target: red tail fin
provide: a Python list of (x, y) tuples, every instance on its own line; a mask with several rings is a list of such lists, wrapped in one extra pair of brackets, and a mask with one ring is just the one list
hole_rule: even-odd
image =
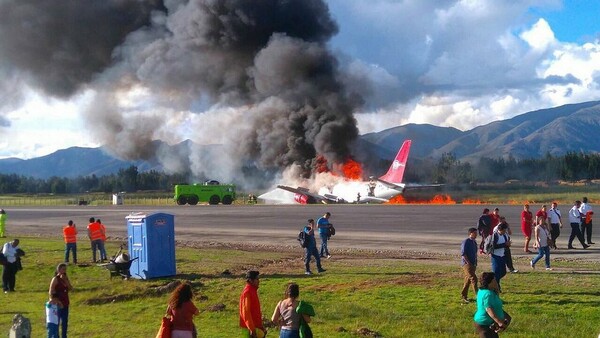
[(402, 145), (387, 173), (379, 178), (383, 180), (392, 183), (402, 183), (402, 181), (410, 149), (411, 144), (411, 140), (406, 140)]

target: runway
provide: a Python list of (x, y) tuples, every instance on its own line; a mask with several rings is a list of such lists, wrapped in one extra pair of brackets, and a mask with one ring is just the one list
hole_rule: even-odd
[[(329, 246), (333, 251), (341, 249), (404, 250), (459, 254), (460, 245), (469, 227), (475, 226), (484, 206), (480, 205), (285, 205), (211, 206), (207, 205), (154, 207), (121, 205), (117, 206), (16, 207), (8, 209), (7, 234), (34, 235), (61, 236), (61, 230), (68, 220), (73, 220), (78, 227), (80, 241), (86, 240), (86, 228), (89, 217), (100, 218), (105, 225), (109, 237), (126, 237), (127, 231), (125, 217), (133, 212), (151, 213), (164, 212), (175, 215), (175, 226), (176, 240), (189, 241), (246, 243), (298, 247), (296, 237), (308, 218), (316, 219), (327, 211), (332, 213), (331, 221), (336, 229), (336, 234), (331, 240)], [(520, 230), (520, 218), (521, 206), (499, 205), (500, 214), (506, 217), (513, 230), (513, 256), (522, 254), (523, 236)], [(600, 240), (596, 239), (597, 245), (587, 250), (560, 250), (552, 252), (553, 257), (600, 259)], [(558, 241), (559, 248), (566, 248), (571, 227), (566, 222)], [(562, 206), (562, 213), (566, 216), (570, 206)], [(531, 210), (535, 213), (540, 206), (532, 205)], [(596, 238), (600, 230), (596, 229)], [(492, 209), (496, 206), (486, 206)]]

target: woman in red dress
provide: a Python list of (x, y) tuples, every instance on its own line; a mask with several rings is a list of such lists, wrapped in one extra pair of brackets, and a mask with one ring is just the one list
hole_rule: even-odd
[(531, 237), (532, 232), (533, 218), (531, 211), (529, 211), (529, 205), (525, 203), (524, 208), (521, 214), (521, 228), (522, 232), (525, 237), (524, 252), (529, 253), (533, 253), (529, 249), (529, 245)]

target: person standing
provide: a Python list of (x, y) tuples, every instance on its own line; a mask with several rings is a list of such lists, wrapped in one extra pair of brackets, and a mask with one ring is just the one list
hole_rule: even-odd
[(4, 244), (2, 252), (6, 259), (6, 263), (3, 267), (2, 277), (3, 287), (4, 293), (13, 292), (15, 291), (16, 275), (19, 269), (19, 250), (20, 252), (19, 243), (19, 239), (15, 239), (12, 241)]
[(303, 230), (305, 233), (306, 240), (305, 253), (305, 274), (310, 275), (312, 274), (310, 267), (311, 256), (315, 256), (316, 265), (319, 273), (325, 272), (326, 270), (322, 268), (320, 257), (316, 244), (316, 240), (314, 234), (315, 223), (313, 219), (309, 219), (307, 224)]
[(535, 239), (535, 243), (538, 249), (538, 254), (530, 263), (532, 269), (535, 269), (535, 264), (545, 255), (545, 260), (546, 270), (552, 270), (550, 266), (550, 250), (549, 245), (550, 233), (545, 223), (541, 223), (536, 226), (534, 231)]
[(574, 206), (570, 209), (569, 214), (569, 220), (571, 227), (571, 234), (568, 241), (568, 249), (576, 249), (571, 245), (576, 236), (584, 249), (588, 248), (589, 246), (585, 244), (584, 238), (580, 231), (581, 215), (579, 209), (581, 205), (581, 201), (577, 200), (574, 204)]
[(100, 225), (96, 222), (94, 217), (89, 218), (89, 223), (87, 227), (88, 237), (91, 243), (92, 257), (92, 262), (96, 263), (96, 250), (99, 250), (102, 240), (102, 236), (101, 229)]
[[(518, 270), (514, 268), (510, 246), (506, 246), (505, 249), (505, 259), (506, 265), (508, 269), (511, 273), (518, 273)], [(499, 225), (502, 224), (506, 225), (506, 230), (505, 234), (507, 238), (509, 243), (512, 244), (511, 240), (512, 232), (510, 225), (506, 222), (506, 220), (504, 216), (500, 216), (500, 223), (494, 228), (493, 232), (497, 232), (499, 228)]]
[(583, 197), (581, 206), (579, 210), (582, 216), (581, 229), (582, 236), (587, 237), (587, 245), (596, 244), (592, 240), (592, 220), (593, 212), (592, 208), (588, 202), (588, 197)]
[(106, 239), (106, 230), (100, 219), (95, 220), (98, 224), (100, 228), (101, 234), (101, 239), (99, 248), (100, 254), (100, 260), (102, 261), (106, 261), (107, 257), (105, 245)]
[(468, 290), (471, 285), (473, 286), (474, 294), (476, 295), (478, 290), (476, 273), (477, 261), (477, 254), (478, 246), (476, 241), (477, 235), (477, 228), (470, 228), (468, 231), (468, 237), (461, 243), (461, 261), (464, 277), (463, 287), (461, 293), (462, 300), (465, 304), (469, 302), (468, 295)]
[(299, 295), (299, 286), (295, 283), (289, 283), (285, 292), (285, 299), (278, 302), (271, 319), (273, 323), (280, 327), (280, 338), (300, 338), (300, 323), (302, 319), (305, 323), (310, 323), (311, 317), (306, 314), (301, 314), (297, 312), (297, 308), (300, 303), (298, 299)]
[(56, 294), (51, 294), (48, 301), (45, 305), (46, 314), (46, 318), (47, 338), (59, 338), (59, 318), (58, 311), (62, 306)]
[(556, 243), (558, 238), (560, 234), (560, 230), (563, 226), (562, 222), (561, 213), (557, 206), (557, 202), (553, 202), (549, 211), (548, 214), (549, 221), (550, 223), (551, 245), (553, 249), (558, 249)]
[(499, 208), (496, 207), (492, 212), (490, 215), (491, 223), (491, 227), (492, 229), (496, 227), (500, 222)]
[(258, 271), (248, 271), (246, 275), (246, 284), (240, 296), (239, 309), (239, 315), (240, 319), (239, 324), (243, 331), (243, 336), (249, 338), (263, 338), (266, 333), (262, 320), (262, 316), (259, 298), (257, 292), (260, 284), (259, 273)]
[(66, 338), (67, 336), (69, 312), (69, 307), (70, 303), (69, 298), (69, 293), (73, 288), (71, 283), (67, 275), (67, 264), (61, 262), (57, 267), (54, 276), (51, 281), (49, 289), (49, 295), (55, 294), (62, 305), (62, 306), (58, 311), (59, 322), (61, 329), (61, 337)]
[(533, 253), (529, 249), (529, 245), (532, 233), (533, 225), (533, 217), (532, 213), (529, 209), (529, 204), (525, 204), (524, 209), (521, 214), (521, 229), (523, 234), (525, 238), (524, 251), (526, 253)]
[(500, 290), (496, 277), (493, 272), (485, 272), (481, 274), (480, 283), (480, 287), (477, 296), (477, 310), (473, 317), (475, 326), (480, 338), (498, 338), (498, 332), (504, 331), (509, 325), (512, 319), (510, 315), (503, 310), (503, 303), (499, 296)]
[(4, 209), (0, 209), (0, 238), (5, 238), (5, 227), (7, 216), (7, 215)]
[(193, 322), (193, 317), (199, 314), (199, 309), (192, 303), (193, 295), (191, 285), (188, 283), (180, 283), (172, 293), (170, 297), (167, 312), (167, 314), (171, 316), (172, 325), (171, 338), (194, 338), (195, 326)]
[(494, 236), (493, 241), (493, 250), (491, 256), (491, 266), (496, 278), (498, 285), (500, 291), (501, 289), (500, 279), (506, 275), (505, 247), (510, 246), (510, 242), (506, 234), (507, 228), (507, 224), (500, 224), (497, 231), (491, 235)]
[(492, 233), (491, 220), (492, 222), (491, 217), (489, 214), (489, 210), (488, 208), (484, 208), (483, 212), (478, 221), (478, 226), (477, 228), (482, 239), (479, 247), (480, 249), (480, 254), (484, 254), (483, 248), (485, 240)]
[(65, 257), (64, 262), (67, 263), (69, 262), (69, 253), (72, 252), (73, 259), (73, 263), (77, 264), (77, 231), (76, 226), (72, 220), (69, 220), (67, 225), (63, 227), (63, 235), (65, 243)]
[(536, 226), (543, 223), (544, 224), (546, 224), (548, 219), (547, 206), (543, 204), (536, 214), (535, 222), (535, 226)]
[(330, 212), (326, 212), (323, 216), (318, 219), (317, 223), (317, 227), (319, 231), (319, 234), (321, 241), (320, 258), (330, 258), (331, 256), (329, 252), (327, 243), (329, 236), (329, 230), (332, 225), (329, 221), (331, 214)]

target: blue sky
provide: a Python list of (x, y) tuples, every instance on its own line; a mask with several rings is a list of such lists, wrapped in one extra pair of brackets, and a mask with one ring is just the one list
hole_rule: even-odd
[[(370, 84), (365, 92), (366, 105), (355, 115), (361, 133), (377, 131), (408, 123), (427, 123), (466, 129), (533, 110), (566, 104), (600, 99), (600, 1), (529, 0), (519, 1), (491, 0), (404, 0), (327, 0), (332, 17), (338, 22), (339, 32), (329, 43), (345, 72)], [(135, 137), (144, 133), (173, 144), (188, 138), (199, 144), (224, 142), (227, 133), (243, 127), (238, 123), (243, 113), (240, 107), (200, 104), (205, 98), (195, 98), (191, 101), (177, 101), (186, 95), (170, 92), (159, 95), (142, 82), (120, 88), (111, 107), (118, 111), (107, 121), (98, 119), (99, 111), (89, 108), (102, 97), (105, 84), (128, 64), (116, 62), (110, 69), (100, 74), (74, 95), (60, 97), (50, 96), (38, 90), (27, 73), (13, 72), (14, 67), (0, 54), (0, 158), (12, 157), (29, 158), (44, 155), (69, 146), (97, 146), (108, 143), (115, 147), (135, 151)], [(184, 0), (171, 0), (173, 14), (178, 12), (174, 4)], [(141, 37), (131, 34), (130, 42)], [(132, 51), (136, 46), (132, 44), (125, 47)], [(147, 70), (140, 67), (138, 74)]]

